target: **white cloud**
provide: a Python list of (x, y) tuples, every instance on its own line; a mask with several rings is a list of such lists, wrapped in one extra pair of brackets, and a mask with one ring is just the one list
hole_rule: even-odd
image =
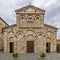
[(47, 7), (56, 3), (57, 0), (51, 0), (53, 1), (49, 0), (48, 0), (45, 5)]
[(28, 0), (23, 0), (25, 1), (21, 0), (0, 0), (0, 17), (2, 17), (7, 23), (11, 25), (12, 24), (16, 22), (15, 20), (16, 20), (15, 14), (15, 10), (18, 8), (20, 8), (25, 5), (25, 2), (26, 4)]
[[(59, 0), (0, 0), (0, 17), (2, 17), (7, 23), (11, 25), (12, 24), (16, 23), (15, 10), (27, 5), (29, 5), (30, 1), (31, 1), (31, 4), (40, 8), (42, 8), (46, 10), (45, 19), (45, 23), (55, 26), (60, 28), (60, 1)], [(58, 39), (60, 35), (60, 30), (59, 28), (58, 35)]]
[(42, 3), (43, 5), (45, 1), (41, 0), (33, 0), (32, 3), (34, 5), (38, 7), (42, 5)]

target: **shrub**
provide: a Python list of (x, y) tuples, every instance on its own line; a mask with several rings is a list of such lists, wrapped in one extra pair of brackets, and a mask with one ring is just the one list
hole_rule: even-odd
[(57, 53), (60, 53), (60, 44), (57, 44)]
[(15, 58), (19, 57), (18, 56), (18, 53), (14, 53), (11, 55)]
[(41, 58), (45, 58), (46, 56), (45, 52), (44, 54), (43, 52), (40, 56)]

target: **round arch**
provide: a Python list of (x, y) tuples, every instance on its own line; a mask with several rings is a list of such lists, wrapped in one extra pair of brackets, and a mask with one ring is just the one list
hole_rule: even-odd
[(28, 35), (33, 35), (35, 38), (36, 34), (33, 30), (27, 30), (25, 33), (26, 38)]
[(51, 38), (50, 37), (46, 37), (46, 41), (47, 43), (51, 43)]
[(15, 36), (14, 35), (14, 32), (13, 31), (9, 31), (7, 34), (8, 38), (11, 37)]

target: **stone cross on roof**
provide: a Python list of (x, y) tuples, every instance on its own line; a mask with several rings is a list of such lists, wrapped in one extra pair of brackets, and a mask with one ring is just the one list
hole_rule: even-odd
[(29, 5), (31, 5), (31, 1), (30, 0)]
[(31, 5), (31, 2), (29, 2), (29, 5)]

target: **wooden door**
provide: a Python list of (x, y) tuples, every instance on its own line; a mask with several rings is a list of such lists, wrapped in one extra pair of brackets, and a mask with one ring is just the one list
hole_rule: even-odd
[(14, 43), (12, 42), (10, 42), (10, 53), (13, 53), (14, 51)]
[(34, 41), (27, 41), (27, 53), (34, 53)]
[(50, 53), (50, 43), (46, 43), (46, 52), (49, 53)]

